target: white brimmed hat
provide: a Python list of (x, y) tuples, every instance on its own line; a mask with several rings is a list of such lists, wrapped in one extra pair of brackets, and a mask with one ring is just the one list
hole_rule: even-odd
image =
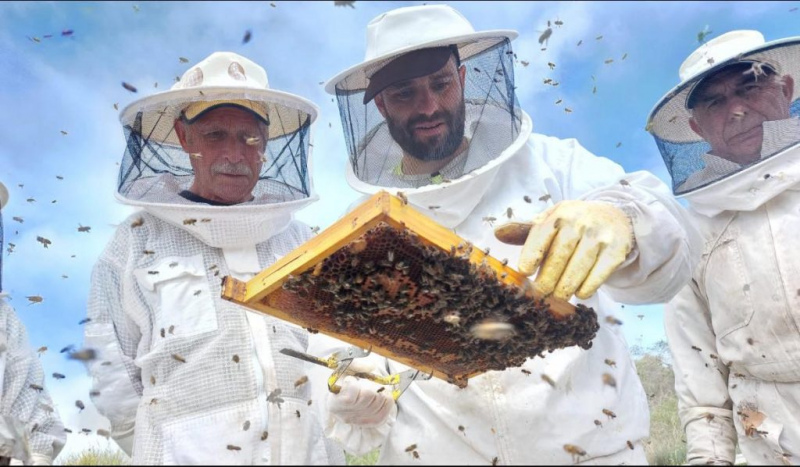
[[(704, 141), (690, 128), (689, 121), (692, 111), (687, 107), (692, 93), (704, 79), (732, 65), (743, 63), (749, 63), (770, 68), (780, 75), (789, 75), (800, 79), (800, 37), (794, 37), (766, 43), (761, 32), (750, 30), (736, 30), (716, 37), (695, 50), (681, 65), (679, 71), (680, 83), (659, 100), (648, 117), (647, 129), (660, 140), (672, 143), (690, 143)], [(792, 103), (800, 97), (800, 86), (795, 86)]]
[(0, 182), (0, 209), (2, 209), (6, 204), (8, 202), (9, 196), (8, 190), (2, 182)]
[[(133, 102), (120, 111), (120, 120), (123, 125), (141, 125), (141, 132), (147, 139), (163, 143), (178, 145), (179, 141), (173, 130), (174, 121), (183, 114), (190, 122), (203, 113), (219, 106), (236, 106), (251, 111), (259, 119), (269, 123), (269, 140), (296, 132), (309, 118), (313, 123), (318, 113), (316, 105), (304, 98), (288, 93), (270, 89), (266, 70), (243, 56), (230, 52), (215, 52), (185, 72), (179, 81), (173, 85), (169, 91), (158, 93)], [(136, 121), (141, 113), (141, 123)]]
[[(448, 5), (427, 5), (400, 8), (384, 13), (371, 20), (367, 26), (366, 49), (364, 61), (341, 72), (326, 82), (325, 91), (335, 95), (337, 87), (344, 91), (366, 90), (373, 75), (392, 60), (406, 53), (422, 49), (456, 45), (462, 61), (491, 47), (507, 39), (512, 40), (519, 36), (515, 30), (492, 30), (476, 32), (468, 20), (460, 13)], [(420, 76), (428, 73), (423, 73), (416, 76), (398, 76), (396, 80), (407, 79)], [(424, 71), (423, 67), (413, 70), (417, 72)]]

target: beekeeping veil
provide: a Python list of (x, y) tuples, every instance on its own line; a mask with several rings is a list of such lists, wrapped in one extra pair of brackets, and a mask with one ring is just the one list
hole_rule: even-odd
[[(762, 34), (756, 31), (740, 30), (724, 34), (696, 49), (682, 64), (679, 71), (681, 82), (660, 100), (649, 115), (647, 127), (653, 135), (672, 178), (673, 192), (700, 206), (717, 205), (710, 211), (751, 209), (764, 200), (752, 194), (763, 187), (753, 187), (753, 179), (767, 180), (780, 172), (786, 175), (779, 184), (798, 180), (785, 171), (788, 164), (800, 154), (800, 54), (800, 36), (766, 43)], [(716, 151), (690, 127), (690, 120), (695, 114), (695, 120), (702, 105), (708, 112), (724, 112), (729, 126), (722, 134), (727, 147), (749, 148), (754, 162), (739, 164), (725, 157), (724, 151)], [(748, 104), (759, 99), (759, 87), (774, 81), (778, 87), (787, 74), (794, 82), (794, 89), (783, 118), (765, 120)], [(706, 95), (710, 79), (735, 76), (740, 84), (734, 98), (715, 99), (716, 91)], [(748, 102), (743, 111), (731, 104), (736, 102)], [(741, 143), (749, 137), (752, 145)], [(770, 182), (774, 192), (776, 179)], [(739, 118), (738, 126), (730, 123)], [(763, 136), (758, 140), (759, 129)]]
[[(245, 57), (229, 52), (215, 52), (188, 70), (170, 90), (135, 101), (121, 111), (120, 116), (127, 144), (120, 168), (117, 197), (123, 203), (141, 207), (156, 216), (193, 234), (209, 245), (220, 248), (255, 244), (265, 240), (286, 227), (294, 212), (317, 199), (311, 183), (309, 159), (312, 123), (317, 115), (316, 106), (306, 99), (290, 94), (270, 89), (266, 71)], [(260, 158), (258, 178), (252, 191), (252, 199), (239, 204), (223, 206), (194, 201), (189, 191), (196, 175), (192, 162), (200, 163), (203, 153), (186, 153), (175, 130), (176, 122), (192, 125), (219, 107), (233, 107), (246, 110), (258, 123), (260, 134), (252, 135), (232, 129), (227, 150), (243, 150), (242, 141), (256, 150), (247, 156)]]
[[(453, 227), (463, 221), (490, 187), (500, 165), (517, 151), (527, 140), (531, 130), (530, 120), (519, 107), (514, 86), (514, 55), (510, 43), (517, 35), (516, 31), (504, 30), (476, 31), (460, 13), (445, 4), (394, 9), (377, 17), (367, 25), (366, 53), (364, 61), (341, 72), (326, 83), (326, 91), (337, 96), (349, 157), (346, 180), (356, 190), (367, 195), (380, 190), (404, 192), (416, 207), (436, 206), (436, 220), (449, 227)], [(411, 79), (425, 77), (425, 86), (407, 86)], [(460, 82), (459, 67), (463, 67), (464, 85)], [(382, 102), (389, 118), (381, 113)], [(448, 88), (448, 75), (453, 81)]]
[(3, 209), (7, 203), (9, 198), (9, 194), (7, 189), (4, 184), (0, 181), (0, 296), (2, 296), (2, 273), (3, 269), (2, 266), (2, 262), (4, 242), (3, 229), (3, 217), (2, 213)]

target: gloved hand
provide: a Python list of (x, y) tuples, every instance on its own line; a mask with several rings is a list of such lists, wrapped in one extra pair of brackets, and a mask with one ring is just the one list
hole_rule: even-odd
[(52, 458), (47, 455), (36, 453), (31, 453), (31, 460), (30, 465), (37, 466), (47, 466), (52, 465)]
[[(496, 227), (495, 236), (504, 243), (519, 244), (525, 238), (518, 268), (519, 272), (529, 276), (536, 272), (542, 262), (540, 271), (534, 283), (534, 290), (543, 295), (553, 294), (557, 298), (568, 300), (573, 294), (582, 299), (590, 298), (627, 257), (634, 245), (634, 234), (630, 219), (622, 210), (606, 202), (574, 200), (560, 202), (541, 213), (532, 221), (532, 225), (517, 223)], [(525, 235), (527, 227), (530, 231)]]
[(342, 422), (351, 425), (363, 427), (373, 427), (381, 425), (387, 420), (395, 404), (389, 388), (378, 393), (378, 391), (382, 386), (368, 380), (347, 376), (336, 383), (342, 387), (338, 394), (329, 393), (328, 406), (331, 414)]

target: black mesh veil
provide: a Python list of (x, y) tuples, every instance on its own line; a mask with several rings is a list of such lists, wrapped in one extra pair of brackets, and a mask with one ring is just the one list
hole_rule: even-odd
[(261, 204), (281, 203), (309, 198), (312, 193), (308, 159), (311, 125), (314, 110), (304, 108), (289, 99), (282, 100), (274, 97), (270, 101), (256, 91), (218, 92), (194, 92), (187, 98), (188, 93), (177, 93), (173, 99), (144, 100), (133, 104), (124, 110), (121, 117), (126, 143), (118, 180), (118, 192), (124, 198), (134, 201), (183, 204), (192, 202), (177, 195), (190, 187), (195, 176), (191, 158), (203, 158), (203, 153), (188, 153), (181, 144), (175, 130), (175, 120), (188, 122), (181, 113), (190, 105), (226, 106), (225, 102), (236, 102), (259, 109), (269, 123), (260, 123), (262, 130), (259, 134), (238, 134), (234, 137), (246, 142), (245, 151), (251, 146), (252, 157), (260, 158), (258, 179), (252, 192), (254, 203)]
[[(514, 57), (509, 38), (497, 37), (457, 45), (462, 54), (451, 59), (454, 74), (459, 64), (463, 67), (464, 85), (450, 94), (438, 94), (438, 72), (425, 76), (426, 84), (439, 101), (437, 106), (431, 104), (425, 114), (426, 98), (415, 96), (408, 100), (407, 111), (396, 111), (403, 106), (392, 102), (402, 102), (409, 91), (400, 86), (386, 88), (380, 95), (364, 104), (365, 87), (354, 84), (366, 81), (363, 73), (370, 75), (369, 71), (359, 70), (337, 82), (335, 88), (352, 170), (356, 177), (367, 184), (384, 187), (415, 188), (457, 179), (483, 166), (500, 155), (519, 135), (522, 115), (515, 92), (513, 67)], [(438, 160), (447, 154), (459, 154), (438, 170), (426, 170), (427, 165), (419, 160)], [(390, 118), (385, 118), (378, 105), (381, 99)], [(374, 71), (387, 64), (389, 60), (369, 68)], [(447, 126), (447, 131), (428, 128)], [(463, 52), (477, 50), (473, 55)], [(427, 142), (442, 142), (439, 146)], [(398, 140), (405, 141), (405, 147)]]

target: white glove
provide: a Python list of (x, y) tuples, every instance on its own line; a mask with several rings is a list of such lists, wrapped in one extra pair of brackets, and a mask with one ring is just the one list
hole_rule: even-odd
[(114, 436), (113, 439), (121, 449), (124, 452), (130, 457), (132, 457), (133, 444), (134, 438), (134, 429), (130, 429), (130, 431), (123, 435)]
[(495, 236), (504, 243), (520, 244), (520, 239), (525, 238), (518, 268), (521, 273), (529, 276), (536, 272), (542, 262), (540, 271), (534, 283), (534, 290), (543, 295), (553, 294), (557, 298), (568, 300), (573, 294), (582, 299), (588, 299), (624, 261), (634, 246), (634, 234), (630, 219), (622, 210), (606, 202), (594, 201), (570, 200), (560, 202), (539, 214), (530, 224), (516, 223), (495, 228)]
[[(329, 411), (332, 416), (344, 423), (361, 427), (375, 427), (384, 424), (390, 415), (395, 404), (391, 394), (391, 389), (366, 380), (347, 376), (337, 383), (342, 387), (338, 394), (329, 393), (328, 400)], [(382, 386), (385, 390), (378, 392)]]

